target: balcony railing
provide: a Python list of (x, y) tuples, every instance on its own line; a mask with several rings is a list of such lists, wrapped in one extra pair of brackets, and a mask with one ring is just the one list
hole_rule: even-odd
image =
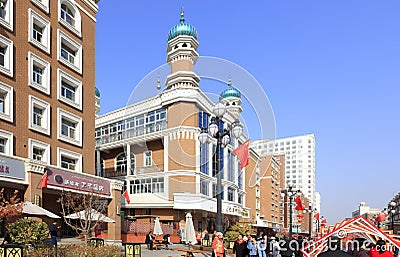
[(128, 174), (129, 173), (125, 170), (119, 171), (112, 169), (108, 169), (104, 171), (104, 176), (107, 178), (117, 177), (130, 175), (137, 174), (144, 174), (158, 172), (163, 172), (164, 170), (164, 165), (162, 164), (158, 164), (160, 165), (154, 165), (146, 167), (135, 167), (137, 168), (133, 169), (133, 172)]
[(160, 131), (165, 130), (167, 127), (166, 121), (161, 121), (163, 122), (158, 122), (153, 124), (149, 124), (145, 126), (139, 127), (130, 128), (122, 131), (111, 132), (111, 133), (99, 136), (96, 136), (96, 146), (113, 142), (115, 142), (144, 135), (149, 134)]

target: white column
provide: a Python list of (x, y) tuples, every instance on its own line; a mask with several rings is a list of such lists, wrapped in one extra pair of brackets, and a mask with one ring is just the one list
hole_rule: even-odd
[(169, 151), (169, 136), (167, 135), (165, 135), (163, 140), (164, 152), (164, 172), (168, 171), (169, 169), (168, 161)]
[(131, 146), (132, 145), (128, 144), (126, 146), (127, 155), (126, 153), (127, 157), (127, 175), (133, 175), (133, 171), (131, 169)]

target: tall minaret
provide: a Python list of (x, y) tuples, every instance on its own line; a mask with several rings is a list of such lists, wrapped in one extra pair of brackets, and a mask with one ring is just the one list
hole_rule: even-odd
[(178, 87), (198, 87), (200, 79), (196, 74), (193, 69), (199, 55), (196, 51), (199, 44), (197, 40), (197, 31), (195, 27), (185, 22), (183, 7), (180, 14), (180, 23), (171, 28), (168, 34), (167, 59), (166, 61), (171, 65), (171, 74), (167, 76), (166, 85), (167, 89), (177, 88)]
[(233, 87), (231, 79), (229, 79), (228, 84), (228, 88), (223, 91), (220, 95), (220, 102), (224, 104), (226, 107), (227, 111), (231, 113), (234, 117), (237, 120), (239, 116), (242, 111), (241, 103), (242, 105), (241, 95), (240, 91)]

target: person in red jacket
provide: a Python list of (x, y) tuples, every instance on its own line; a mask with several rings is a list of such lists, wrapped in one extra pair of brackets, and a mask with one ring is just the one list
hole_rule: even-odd
[(224, 250), (223, 236), (222, 232), (217, 232), (215, 237), (212, 243), (212, 247), (214, 254), (215, 257), (223, 257), (225, 249)]
[(376, 246), (370, 249), (369, 253), (370, 257), (394, 257), (393, 252), (389, 251), (388, 246), (387, 246), (385, 241), (383, 240), (379, 240), (376, 242)]

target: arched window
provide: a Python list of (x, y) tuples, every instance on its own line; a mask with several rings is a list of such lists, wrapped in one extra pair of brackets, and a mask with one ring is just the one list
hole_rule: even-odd
[(59, 21), (69, 29), (80, 37), (81, 35), (81, 18), (80, 13), (78, 9), (75, 5), (74, 0), (59, 0)]
[(134, 174), (135, 166), (135, 155), (131, 154), (130, 162), (131, 164), (131, 172), (127, 173), (127, 158), (126, 153), (121, 153), (115, 157), (115, 171), (121, 173), (123, 173), (127, 175), (132, 175)]

